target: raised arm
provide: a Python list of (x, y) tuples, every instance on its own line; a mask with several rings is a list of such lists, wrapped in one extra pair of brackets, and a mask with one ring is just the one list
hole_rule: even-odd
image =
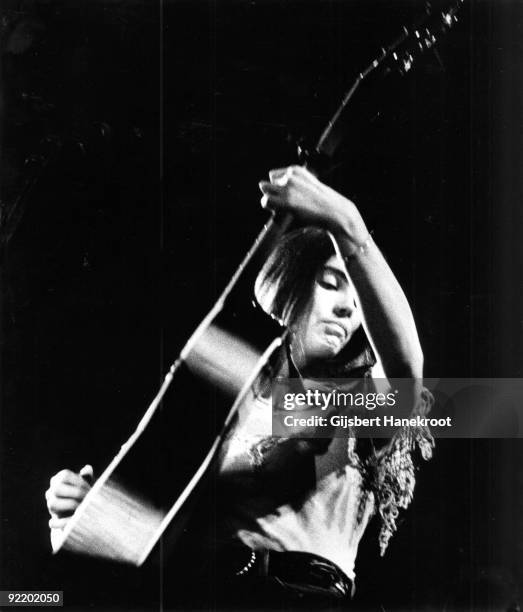
[(260, 188), (263, 194), (262, 205), (278, 210), (288, 211), (304, 221), (324, 228), (330, 231), (336, 239), (358, 296), (363, 315), (365, 327), (371, 342), (382, 364), (385, 375), (390, 378), (401, 377), (422, 378), (423, 356), (416, 328), (410, 307), (402, 289), (378, 247), (371, 238), (362, 216), (354, 203), (323, 183), (301, 165), (270, 171), (270, 181), (260, 181)]

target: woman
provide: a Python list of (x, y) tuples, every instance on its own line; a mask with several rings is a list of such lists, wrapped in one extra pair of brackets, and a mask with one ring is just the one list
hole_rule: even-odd
[[(217, 540), (223, 545), (218, 564), (223, 588), (220, 596), (228, 605), (272, 607), (278, 602), (291, 607), (322, 607), (345, 603), (354, 591), (355, 567), (358, 544), (373, 513), (378, 508), (382, 521), (380, 544), (383, 553), (395, 527), (398, 508), (407, 506), (413, 496), (414, 470), (410, 452), (417, 441), (425, 458), (431, 455), (432, 440), (428, 431), (420, 430), (401, 431), (379, 451), (370, 446), (357, 449), (354, 437), (333, 439), (277, 438), (270, 435), (270, 403), (261, 384), (240, 409), (238, 421), (222, 450)], [(262, 308), (291, 328), (290, 341), (277, 367), (277, 375), (312, 377), (367, 377), (374, 373), (388, 378), (412, 378), (412, 408), (427, 409), (428, 395), (421, 390), (423, 359), (413, 318), (406, 297), (367, 229), (357, 207), (300, 166), (271, 171), (269, 181), (261, 181), (262, 205), (294, 214), (301, 222), (315, 226), (289, 235), (277, 247), (260, 274), (255, 291)], [(53, 478), (47, 495), (51, 530), (62, 528), (88, 489), (89, 467), (79, 474), (64, 470)]]

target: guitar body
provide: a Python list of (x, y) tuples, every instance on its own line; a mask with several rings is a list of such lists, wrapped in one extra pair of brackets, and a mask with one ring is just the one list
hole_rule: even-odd
[(271, 219), (238, 269), (231, 291), (226, 291), (186, 344), (167, 376), (161, 389), (135, 431), (94, 485), (69, 521), (60, 539), (52, 543), (55, 552), (62, 549), (140, 566), (161, 539), (163, 544), (176, 542), (182, 533), (195, 502), (204, 492), (214, 488), (218, 467), (217, 462), (222, 442), (235, 421), (237, 411), (260, 377), (276, 358), (283, 344), (287, 330), (255, 305), (254, 282), (264, 256), (264, 248), (286, 224), (275, 224)]

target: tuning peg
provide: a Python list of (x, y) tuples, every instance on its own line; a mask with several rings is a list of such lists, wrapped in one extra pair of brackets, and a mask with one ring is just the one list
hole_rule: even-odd
[(412, 67), (413, 59), (412, 55), (408, 52), (404, 57), (402, 61), (403, 61), (403, 68), (406, 74)]
[(442, 13), (442, 17), (445, 24), (449, 26), (453, 25), (452, 24), (452, 15), (449, 13)]
[(436, 38), (432, 32), (427, 28), (425, 28), (425, 34), (426, 32), (425, 38), (426, 42), (428, 39), (433, 45), (436, 41)]
[(424, 43), (426, 48), (429, 49), (431, 48), (434, 43), (435, 45), (436, 39), (436, 38), (428, 28), (425, 28), (425, 32), (423, 40)]

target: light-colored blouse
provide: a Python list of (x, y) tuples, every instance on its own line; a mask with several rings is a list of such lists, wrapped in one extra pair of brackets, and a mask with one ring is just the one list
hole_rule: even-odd
[[(355, 564), (359, 543), (373, 513), (379, 509), (383, 524), (379, 542), (383, 553), (390, 537), (396, 528), (395, 521), (400, 507), (405, 507), (411, 502), (414, 485), (414, 469), (410, 453), (417, 441), (425, 458), (429, 457), (432, 444), (429, 432), (400, 431), (388, 446), (388, 451), (364, 463), (356, 453), (356, 438), (333, 438), (327, 451), (319, 454), (308, 452), (305, 441), (273, 437), (271, 425), (271, 402), (251, 393), (239, 410), (238, 419), (223, 446), (220, 461), (220, 478), (223, 496), (226, 500), (223, 526), (226, 535), (232, 536), (254, 550), (299, 551), (316, 554), (335, 562), (351, 580), (355, 579)], [(369, 486), (371, 480), (375, 486)]]

